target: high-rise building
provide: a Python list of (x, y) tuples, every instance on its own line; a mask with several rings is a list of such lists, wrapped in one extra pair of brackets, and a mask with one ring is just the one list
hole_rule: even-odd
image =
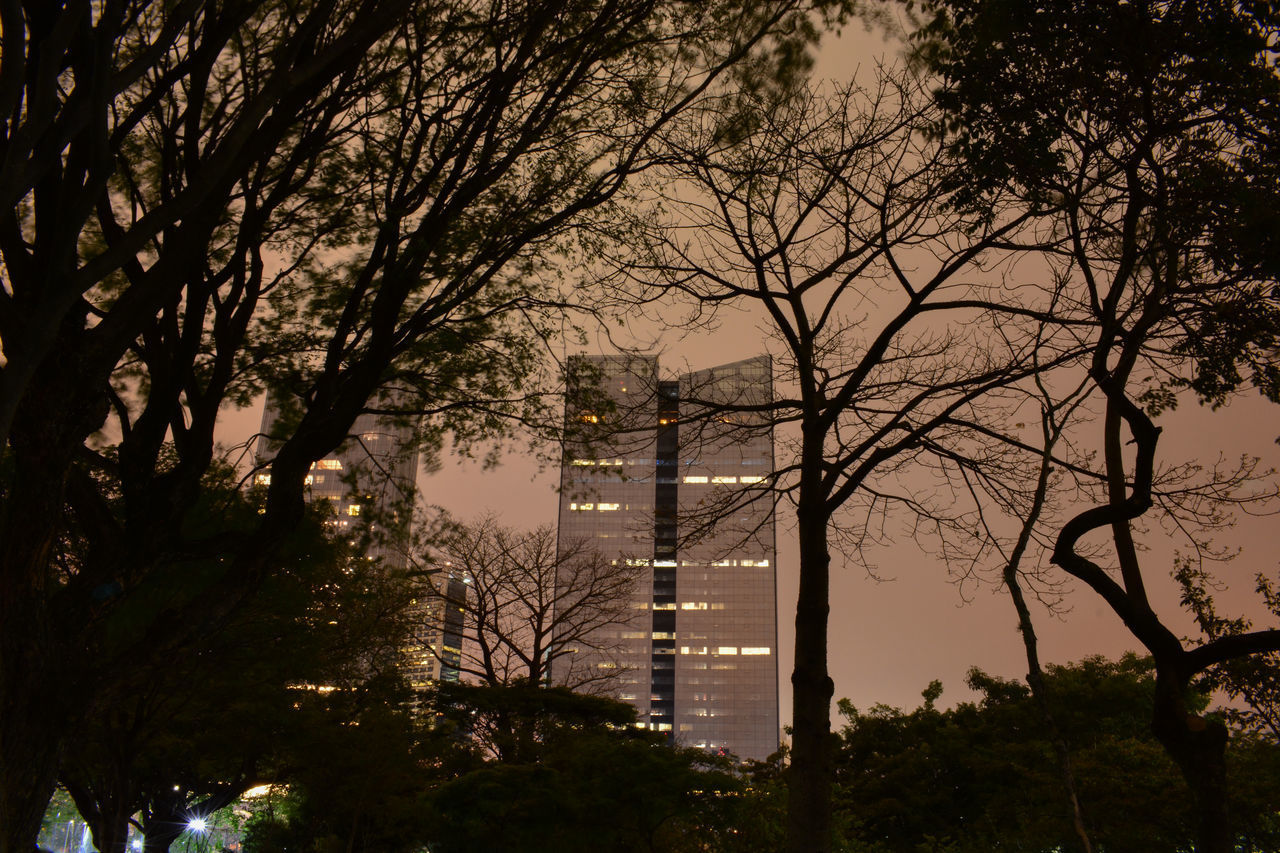
[[(383, 528), (382, 535), (370, 537), (364, 556), (377, 560), (387, 572), (403, 571), (408, 564), (409, 538), (419, 457), (411, 426), (393, 419), (365, 413), (357, 418), (346, 441), (336, 451), (313, 463), (305, 481), (308, 502), (328, 501), (334, 513), (330, 521), (341, 532), (353, 531), (364, 521)], [(457, 681), (462, 639), (461, 613), (441, 596), (430, 596), (414, 602), (413, 631), (402, 651), (404, 675), (416, 691), (440, 680)], [(270, 438), (283, 416), (280, 408), (268, 400), (263, 416), (257, 456), (260, 464), (272, 458)], [(462, 579), (450, 577), (445, 582), (448, 596), (466, 595)], [(269, 474), (259, 474), (258, 482), (268, 482)]]
[(733, 753), (741, 758), (764, 759), (779, 748), (774, 510), (767, 486), (773, 463), (772, 433), (755, 408), (771, 400), (771, 360), (766, 355), (662, 381), (653, 357), (606, 356), (577, 359), (570, 370), (577, 387), (566, 414), (567, 422), (583, 426), (581, 438), (570, 440), (562, 468), (559, 519), (559, 541), (588, 540), (606, 557), (640, 568), (640, 581), (629, 620), (609, 627), (597, 646), (611, 650), (608, 658), (584, 649), (574, 665), (618, 669), (608, 690), (636, 707), (641, 723), (683, 745)]

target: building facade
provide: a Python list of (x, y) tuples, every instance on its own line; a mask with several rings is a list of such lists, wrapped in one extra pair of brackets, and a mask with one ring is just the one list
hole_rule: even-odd
[(581, 436), (569, 442), (562, 470), (559, 527), (560, 541), (587, 540), (609, 558), (639, 568), (640, 580), (628, 621), (611, 627), (598, 646), (614, 650), (609, 658), (574, 663), (619, 670), (608, 691), (636, 706), (642, 725), (668, 734), (676, 743), (762, 760), (778, 749), (778, 722), (775, 524), (767, 477), (773, 469), (772, 433), (754, 408), (771, 400), (771, 362), (764, 356), (662, 380), (652, 357), (609, 356), (579, 359), (572, 368), (578, 385), (566, 416), (569, 423), (582, 425)]
[[(383, 528), (382, 535), (369, 536), (364, 556), (377, 560), (388, 573), (406, 570), (419, 459), (412, 428), (404, 423), (370, 414), (358, 416), (347, 440), (336, 451), (313, 463), (305, 481), (308, 502), (328, 501), (333, 513), (330, 523), (341, 533), (356, 533), (364, 523)], [(413, 632), (402, 650), (404, 675), (415, 690), (421, 690), (440, 680), (457, 681), (462, 639), (461, 610), (438, 596), (427, 596), (413, 603)], [(260, 465), (272, 458), (270, 437), (281, 427), (282, 411), (269, 400), (264, 411), (257, 457)], [(466, 595), (462, 580), (450, 577), (444, 581), (448, 596)], [(258, 483), (268, 483), (269, 474), (259, 474)]]

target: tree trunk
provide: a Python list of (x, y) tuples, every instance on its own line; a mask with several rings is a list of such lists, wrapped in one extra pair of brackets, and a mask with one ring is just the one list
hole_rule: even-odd
[(1178, 766), (1193, 795), (1197, 810), (1199, 843), (1196, 849), (1202, 853), (1233, 853), (1235, 847), (1229, 819), (1225, 754), (1228, 737), (1227, 729), (1221, 722), (1197, 716), (1187, 710), (1183, 697), (1186, 686), (1183, 679), (1167, 675), (1158, 667), (1152, 728), (1155, 735)]
[(795, 653), (793, 675), (793, 741), (790, 767), (788, 773), (788, 852), (793, 853), (825, 853), (832, 849), (832, 814), (831, 793), (834, 763), (830, 716), (830, 705), (834, 692), (834, 685), (828, 673), (829, 564), (830, 560), (827, 544), (827, 516), (818, 500), (807, 500), (803, 493), (797, 515), (800, 550), (800, 582), (795, 625)]
[(35, 849), (44, 813), (56, 786), (56, 777), (65, 728), (60, 722), (64, 717), (55, 687), (58, 681), (58, 670), (38, 635), (45, 633), (40, 608), (23, 605), (6, 595), (0, 610), (0, 724), (0, 853), (30, 853)]

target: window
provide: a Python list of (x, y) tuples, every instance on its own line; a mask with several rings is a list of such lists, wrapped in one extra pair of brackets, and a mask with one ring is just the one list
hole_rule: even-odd
[(771, 649), (768, 647), (741, 647), (741, 655), (767, 655), (771, 654)]
[(717, 484), (732, 484), (737, 483), (737, 476), (714, 476), (712, 479), (712, 483)]
[(723, 646), (718, 648), (716, 654), (723, 655), (738, 655), (738, 647)]
[(708, 477), (704, 476), (685, 476), (682, 481), (686, 484), (704, 484), (708, 483)]
[(739, 482), (743, 484), (754, 484), (762, 482), (765, 478), (761, 476), (743, 476), (739, 478)]
[(362, 509), (361, 505), (357, 504), (352, 504), (347, 507), (347, 514), (350, 516), (355, 517), (360, 515)]
[(598, 511), (614, 511), (620, 509), (620, 504), (616, 503), (600, 503), (597, 507)]
[(313, 467), (323, 470), (343, 470), (343, 466), (341, 460), (331, 459), (323, 459), (316, 462)]
[(707, 610), (707, 602), (684, 602), (680, 604), (682, 610)]

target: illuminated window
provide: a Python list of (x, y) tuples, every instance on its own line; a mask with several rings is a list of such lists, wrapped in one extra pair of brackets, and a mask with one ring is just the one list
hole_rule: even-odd
[(680, 604), (682, 610), (707, 610), (707, 602), (684, 602)]
[(716, 653), (720, 655), (738, 655), (738, 648), (736, 647), (723, 646), (718, 648)]
[(742, 647), (741, 652), (742, 655), (767, 655), (771, 654), (771, 649), (768, 647)]
[(600, 511), (612, 511), (620, 509), (620, 504), (616, 503), (601, 503), (596, 507)]
[(341, 461), (334, 459), (322, 459), (315, 463), (314, 467), (323, 470), (342, 470), (343, 468)]
[(743, 476), (739, 478), (739, 482), (743, 484), (754, 484), (762, 482), (765, 478), (761, 476)]
[(671, 568), (675, 568), (677, 564), (675, 560), (654, 560), (653, 563), (654, 567)]
[(304, 477), (304, 485), (312, 485), (313, 481), (313, 476), (309, 474)]
[(681, 654), (686, 655), (706, 655), (709, 649), (705, 646), (699, 647), (681, 646)]
[(362, 506), (358, 504), (352, 504), (347, 507), (347, 514), (352, 517), (359, 516), (361, 513)]
[(584, 412), (580, 417), (581, 421), (585, 423), (593, 423), (591, 424), (599, 423), (600, 419), (597, 414), (589, 412)]
[(621, 639), (639, 639), (646, 638), (647, 636), (646, 632), (626, 631), (621, 632)]
[(717, 484), (730, 484), (737, 483), (737, 476), (714, 476), (712, 479), (712, 483)]
[(594, 460), (584, 459), (574, 459), (570, 462), (572, 466), (577, 466), (581, 467), (586, 466), (593, 466), (596, 464)]
[(267, 486), (271, 484), (271, 474), (267, 473), (264, 473), (256, 475), (255, 480), (255, 484)]
[(578, 503), (574, 502), (569, 504), (569, 509), (572, 511), (592, 510), (594, 507), (594, 503)]
[(709, 481), (707, 476), (685, 476), (682, 481), (687, 484), (705, 484)]
[(652, 606), (654, 610), (675, 610), (676, 606), (674, 602), (668, 602), (666, 603), (656, 603)]
[(668, 632), (654, 631), (652, 634), (652, 639), (657, 640), (675, 640), (675, 632)]

